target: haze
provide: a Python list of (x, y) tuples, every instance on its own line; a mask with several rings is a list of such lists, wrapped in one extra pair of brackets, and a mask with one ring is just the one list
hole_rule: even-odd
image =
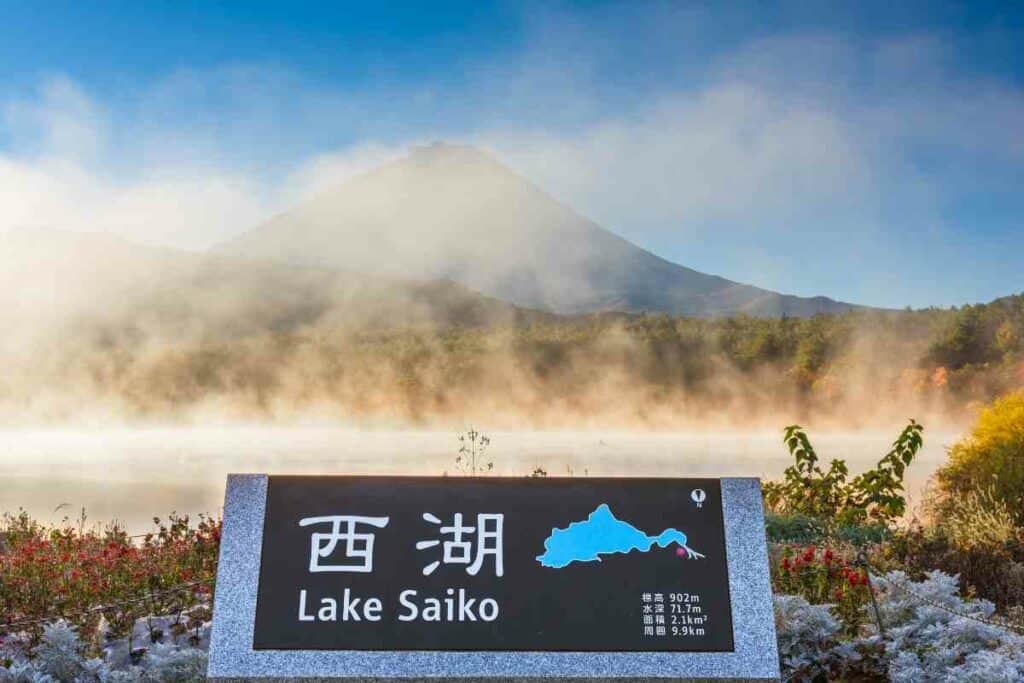
[[(1019, 10), (979, 7), (792, 5), (730, 9), (671, 3), (453, 4), (429, 9), (360, 7), (136, 8), (7, 7), (0, 56), (0, 478), (0, 510), (28, 506), (38, 515), (67, 503), (138, 523), (180, 501), (185, 512), (214, 511), (226, 470), (436, 472), (450, 469), (456, 434), (474, 424), (493, 436), (499, 473), (521, 476), (538, 467), (608, 474), (779, 474), (787, 460), (778, 436), (784, 424), (803, 423), (857, 470), (873, 462), (911, 416), (926, 424), (928, 451), (913, 476), (916, 491), (979, 405), (1024, 379), (1024, 368), (948, 363), (935, 349), (956, 330), (956, 312), (929, 308), (986, 302), (1016, 312), (1021, 287), (1024, 154), (1024, 21)], [(132, 503), (139, 482), (153, 495)]]

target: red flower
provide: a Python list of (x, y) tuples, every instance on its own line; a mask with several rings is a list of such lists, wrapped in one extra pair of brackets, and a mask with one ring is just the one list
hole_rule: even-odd
[(866, 585), (867, 581), (866, 573), (864, 573), (851, 569), (846, 569), (844, 572), (844, 577), (848, 584), (853, 587), (860, 585)]

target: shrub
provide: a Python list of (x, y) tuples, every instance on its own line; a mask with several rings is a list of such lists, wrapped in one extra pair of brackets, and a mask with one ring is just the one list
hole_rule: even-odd
[[(23, 631), (29, 635), (29, 648), (39, 643), (44, 633), (43, 622), (63, 616), (96, 651), (101, 645), (99, 637), (130, 637), (137, 618), (151, 614), (179, 614), (184, 624), (190, 609), (207, 601), (212, 590), (221, 532), (221, 522), (202, 517), (194, 527), (187, 516), (171, 515), (167, 524), (156, 520), (157, 530), (139, 539), (130, 537), (117, 527), (96, 531), (66, 523), (58, 528), (44, 528), (24, 514), (6, 516), (0, 522), (0, 637)], [(16, 624), (5, 630), (4, 624)]]
[(805, 515), (797, 514), (790, 515), (767, 512), (765, 516), (767, 540), (771, 543), (785, 543), (805, 545), (816, 544), (820, 545), (839, 544), (856, 546), (877, 545), (892, 537), (892, 532), (886, 527), (875, 524), (871, 525), (839, 525)]
[(828, 527), (869, 525), (888, 526), (905, 513), (906, 506), (903, 484), (905, 471), (923, 444), (921, 425), (912, 419), (893, 444), (892, 448), (874, 468), (848, 481), (848, 468), (844, 460), (833, 459), (827, 471), (820, 469), (818, 455), (800, 425), (792, 425), (784, 429), (784, 442), (796, 462), (785, 471), (782, 482), (768, 482), (764, 487), (765, 502), (770, 512), (808, 516), (824, 522)]
[(949, 574), (959, 576), (962, 585), (968, 592), (991, 601), (1001, 610), (1007, 610), (1016, 605), (1024, 605), (1024, 538), (1001, 544), (972, 544), (965, 546), (958, 544), (943, 527), (925, 528), (916, 526), (895, 535), (892, 540), (881, 547), (883, 562), (901, 567), (913, 578), (919, 580), (925, 577), (929, 571), (937, 569)]
[(997, 548), (1014, 542), (1024, 531), (1016, 526), (1014, 516), (1005, 502), (994, 495), (994, 490), (990, 487), (981, 491), (970, 491), (949, 501), (941, 521), (941, 526), (954, 545), (961, 549), (993, 547)]
[(769, 543), (788, 543), (805, 544), (818, 543), (829, 537), (829, 531), (823, 522), (816, 518), (806, 515), (794, 514), (790, 515), (767, 512), (765, 516), (766, 534)]
[(960, 497), (972, 492), (991, 488), (993, 499), (1002, 502), (1013, 515), (1018, 526), (1024, 526), (1024, 391), (1018, 391), (997, 400), (982, 411), (970, 435), (953, 446), (948, 463), (938, 470), (936, 477), (941, 495), (938, 508), (940, 517)]

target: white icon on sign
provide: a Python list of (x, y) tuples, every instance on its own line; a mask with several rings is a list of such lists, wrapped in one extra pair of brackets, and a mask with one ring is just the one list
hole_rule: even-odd
[(693, 490), (691, 494), (691, 498), (695, 503), (697, 508), (701, 508), (703, 503), (706, 499), (707, 496), (705, 490), (697, 488)]
[[(503, 577), (503, 514), (477, 514), (476, 527), (464, 525), (462, 513), (455, 513), (452, 526), (441, 526), (439, 531), (442, 536), (452, 536), (451, 540), (424, 540), (416, 543), (416, 550), (423, 550), (442, 545), (442, 558), (429, 563), (423, 570), (423, 575), (430, 575), (442, 564), (457, 564), (468, 565), (466, 569), (467, 573), (474, 576), (480, 571), (486, 556), (493, 556), (496, 576)], [(441, 519), (430, 513), (423, 513), (422, 518), (431, 524), (442, 525)], [(463, 537), (476, 535), (475, 553), (473, 540)]]
[[(357, 533), (355, 529), (359, 523), (379, 528), (385, 527), (389, 521), (389, 517), (377, 517), (337, 515), (304, 518), (298, 522), (301, 527), (320, 524), (331, 524), (331, 530), (327, 533), (316, 532), (311, 534), (311, 544), (309, 568), (310, 573), (337, 572), (371, 573), (373, 568), (374, 533)], [(359, 561), (354, 564), (320, 564), (321, 558), (327, 558), (334, 552), (339, 541), (345, 541), (344, 552), (346, 559)]]

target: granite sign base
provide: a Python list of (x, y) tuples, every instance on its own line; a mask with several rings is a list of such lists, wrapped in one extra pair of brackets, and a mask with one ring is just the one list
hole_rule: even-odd
[(779, 677), (769, 678), (695, 678), (674, 676), (654, 678), (596, 678), (588, 676), (570, 677), (561, 676), (520, 678), (496, 677), (479, 677), (469, 678), (440, 675), (435, 677), (397, 678), (314, 677), (304, 676), (280, 677), (250, 677), (234, 678), (212, 677), (207, 680), (219, 683), (243, 683), (253, 681), (264, 683), (283, 683), (295, 681), (306, 683), (335, 683), (341, 681), (349, 683), (435, 683), (441, 681), (457, 681), (461, 683), (548, 683), (561, 681), (567, 683), (666, 683), (666, 681), (684, 681), (688, 683), (759, 683), (763, 681), (780, 681)]
[(731, 618), (731, 649), (711, 651), (524, 651), (520, 649), (458, 651), (414, 649), (274, 649), (257, 646), (257, 601), (263, 611), (269, 592), (295, 588), (275, 582), (261, 587), (261, 564), (274, 557), (275, 549), (264, 550), (265, 524), (269, 535), (268, 495), (271, 479), (264, 475), (232, 475), (228, 478), (208, 670), (211, 681), (443, 681), (660, 681), (774, 681), (780, 678), (760, 485), (757, 479), (731, 478), (713, 480), (720, 489), (729, 606), (726, 611)]

